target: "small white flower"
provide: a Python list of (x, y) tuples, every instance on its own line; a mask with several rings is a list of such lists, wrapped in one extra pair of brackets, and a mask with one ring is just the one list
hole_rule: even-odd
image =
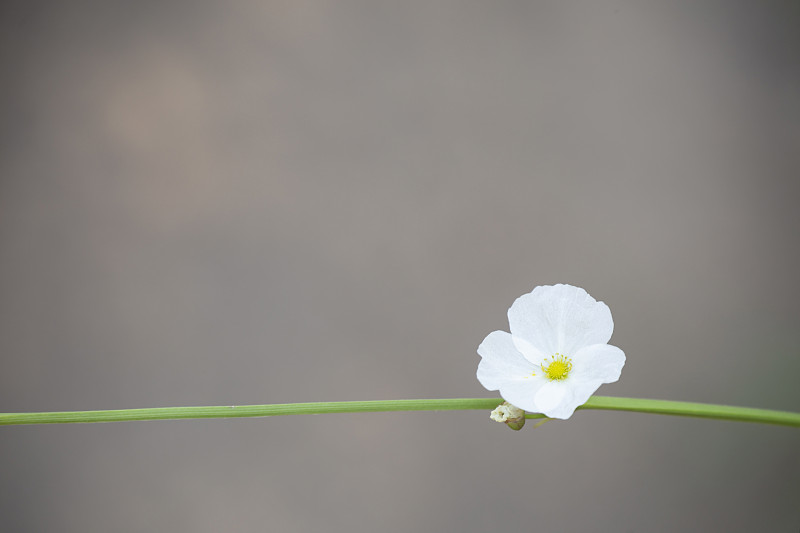
[(620, 348), (607, 344), (613, 332), (613, 322), (609, 308), (602, 302), (598, 302), (582, 288), (560, 284), (552, 286), (540, 286), (517, 299), (508, 312), (511, 333), (497, 331), (490, 333), (478, 347), (478, 353), (482, 358), (477, 371), (477, 377), (481, 384), (489, 390), (499, 390), (501, 396), (510, 403), (529, 412), (542, 413), (551, 418), (566, 419), (603, 384), (618, 381), (626, 357)]

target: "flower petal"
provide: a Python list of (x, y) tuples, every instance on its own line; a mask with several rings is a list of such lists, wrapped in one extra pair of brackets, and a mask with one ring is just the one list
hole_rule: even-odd
[(482, 358), (477, 371), (477, 378), (482, 385), (489, 390), (499, 390), (501, 395), (505, 400), (519, 408), (526, 410), (535, 410), (534, 397), (539, 388), (543, 385), (544, 381), (536, 372), (537, 368), (518, 352), (513, 343), (509, 332), (496, 331), (489, 334), (479, 347), (478, 352)]
[(512, 340), (515, 347), (529, 362), (538, 367), (540, 366), (548, 354), (542, 352), (528, 341), (519, 337), (512, 336)]
[(598, 302), (583, 289), (568, 285), (561, 284), (552, 286), (537, 286), (533, 291), (518, 298), (507, 312), (512, 335), (525, 340), (541, 352), (549, 355), (559, 352), (570, 356), (584, 346), (607, 343), (613, 333), (613, 322), (609, 308), (602, 302)]
[(496, 331), (489, 334), (479, 346), (477, 350), (482, 359), (478, 366), (477, 377), (481, 384), (489, 390), (498, 390), (504, 384), (511, 381), (526, 379), (535, 372), (536, 367), (522, 356), (515, 347), (509, 333), (501, 331)]
[(587, 382), (574, 381), (571, 385), (572, 388), (573, 400), (575, 408), (582, 405), (587, 402), (589, 398), (593, 395), (602, 384), (603, 383), (597, 381)]
[(572, 355), (573, 368), (570, 377), (582, 382), (595, 382), (599, 385), (605, 383), (612, 383), (618, 380), (626, 360), (624, 352), (616, 346), (605, 344), (594, 344), (596, 345), (585, 346)]
[(535, 399), (537, 393), (548, 381), (537, 377), (531, 377), (526, 379), (510, 380), (502, 384), (499, 390), (501, 397), (508, 402), (517, 407), (526, 411), (535, 412), (539, 412)]
[(579, 404), (575, 401), (573, 389), (567, 382), (553, 381), (546, 383), (540, 388), (535, 397), (535, 401), (536, 407), (535, 412), (540, 412), (551, 418), (566, 419), (570, 417)]

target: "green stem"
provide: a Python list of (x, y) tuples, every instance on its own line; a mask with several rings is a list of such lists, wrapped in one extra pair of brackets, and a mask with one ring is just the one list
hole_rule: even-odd
[(494, 399), (430, 399), (367, 401), (323, 402), (233, 406), (200, 406), (88, 411), (25, 413), (0, 413), (0, 425), (109, 422), (140, 420), (154, 420), (263, 417), (287, 415), (368, 412), (458, 410), (493, 410), (502, 400)]
[(800, 413), (732, 406), (689, 402), (647, 399), (593, 396), (582, 406), (577, 409), (610, 410), (692, 417), (734, 421), (771, 424), (800, 427)]
[[(427, 399), (372, 401), (324, 402), (284, 404), (233, 406), (181, 407), (88, 411), (25, 413), (0, 413), (0, 425), (114, 422), (118, 421), (261, 417), (287, 415), (365, 412), (466, 410), (492, 410), (503, 400), (484, 398), (461, 398), (457, 399)], [(578, 409), (615, 410), (773, 424), (800, 427), (800, 413), (696, 403), (643, 399), (595, 396)], [(526, 418), (546, 418), (540, 414), (527, 414)]]

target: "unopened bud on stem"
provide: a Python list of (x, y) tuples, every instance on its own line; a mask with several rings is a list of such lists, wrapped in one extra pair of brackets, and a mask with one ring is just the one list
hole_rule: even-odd
[(519, 430), (525, 425), (525, 411), (514, 406), (508, 402), (504, 402), (491, 412), (490, 418), (498, 422), (505, 423), (510, 428), (514, 430)]

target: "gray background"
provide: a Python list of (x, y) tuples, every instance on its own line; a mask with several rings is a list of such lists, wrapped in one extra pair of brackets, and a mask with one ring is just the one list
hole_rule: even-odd
[[(2, 3), (0, 110), (0, 411), (20, 411), (438, 397), (494, 397), (475, 380), (477, 344), (493, 329), (507, 329), (505, 312), (516, 297), (540, 284), (564, 282), (582, 286), (613, 309), (616, 344), (629, 356), (620, 383), (603, 387), (600, 394), (678, 399), (800, 410), (798, 182), (800, 130), (799, 8), (797, 2), (585, 2), (98, 2)], [(607, 412), (579, 412), (570, 420), (516, 433), (488, 420), (488, 412), (458, 412), (0, 428), (0, 531), (476, 531), (796, 531), (800, 524), (800, 430), (786, 428)]]

